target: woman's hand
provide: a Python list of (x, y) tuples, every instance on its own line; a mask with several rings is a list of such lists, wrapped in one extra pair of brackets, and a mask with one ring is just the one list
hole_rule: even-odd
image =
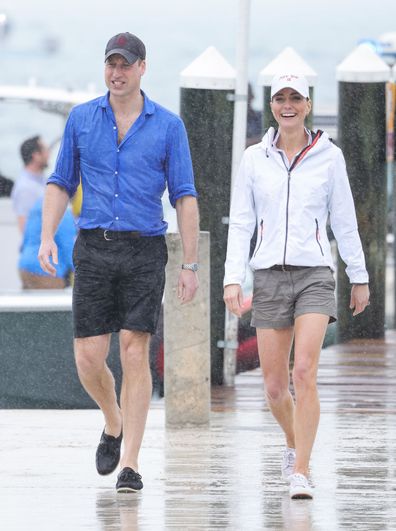
[(355, 316), (364, 311), (365, 308), (370, 304), (369, 299), (370, 294), (368, 284), (354, 284), (351, 290), (350, 305), (350, 309), (354, 309), (353, 316)]
[(242, 315), (243, 295), (241, 287), (239, 284), (230, 284), (224, 287), (224, 294), (223, 298), (227, 308), (229, 311), (239, 317), (243, 316)]

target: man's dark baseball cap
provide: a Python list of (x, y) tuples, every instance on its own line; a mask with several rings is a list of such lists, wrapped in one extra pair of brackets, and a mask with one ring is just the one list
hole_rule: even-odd
[(124, 32), (116, 35), (110, 39), (106, 46), (105, 55), (105, 62), (112, 54), (120, 54), (131, 64), (135, 63), (137, 59), (145, 60), (146, 56), (146, 51), (144, 43), (136, 36), (128, 32)]

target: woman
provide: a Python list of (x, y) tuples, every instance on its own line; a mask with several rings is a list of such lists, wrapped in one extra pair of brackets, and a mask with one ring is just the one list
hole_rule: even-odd
[[(244, 281), (251, 237), (257, 224), (258, 234), (256, 246), (250, 265), (254, 272), (252, 323), (257, 329), (258, 350), (263, 373), (267, 400), (272, 413), (285, 434), (286, 442), (282, 466), (282, 477), (290, 482), (290, 498), (313, 498), (313, 489), (308, 479), (310, 457), (318, 426), (320, 409), (316, 384), (319, 356), (328, 323), (336, 320), (334, 269), (326, 228), (328, 216), (352, 286), (350, 307), (354, 309), (353, 316), (362, 312), (369, 303), (368, 275), (358, 231), (354, 206), (342, 153), (322, 131), (310, 132), (303, 123), (311, 110), (308, 84), (304, 76), (284, 74), (274, 77), (271, 87), (271, 109), (279, 129), (270, 128), (260, 143), (245, 150), (234, 189), (231, 210), (224, 284), (224, 300), (229, 311), (240, 316), (243, 299), (241, 285)], [(295, 404), (289, 389), (289, 356), (294, 337), (294, 367), (292, 375), (295, 394)]]

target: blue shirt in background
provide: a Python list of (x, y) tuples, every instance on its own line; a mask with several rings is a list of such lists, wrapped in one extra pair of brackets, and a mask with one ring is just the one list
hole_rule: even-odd
[(144, 105), (142, 112), (119, 145), (117, 141), (118, 133), (115, 117), (107, 95), (77, 106), (73, 108), (66, 125), (54, 173), (48, 178), (48, 183), (54, 183), (66, 189), (70, 197), (75, 193), (81, 176), (83, 199), (78, 226), (84, 229), (100, 228), (121, 231), (138, 231), (144, 236), (162, 235), (166, 232), (167, 224), (163, 217), (162, 196), (167, 186), (171, 204), (175, 207), (176, 199), (186, 195), (196, 196), (191, 159), (186, 131), (183, 122), (178, 116), (155, 103), (143, 93)]
[(12, 190), (11, 196), (14, 210), (17, 216), (22, 216), (27, 217), (31, 209), (38, 199), (44, 195), (45, 187), (45, 180), (44, 175), (38, 175), (32, 173), (26, 169), (24, 169), (16, 181)]
[[(31, 210), (26, 221), (23, 241), (18, 266), (20, 270), (24, 270), (36, 275), (49, 276), (41, 268), (38, 259), (38, 253), (41, 241), (42, 209), (43, 200), (39, 199), (34, 205)], [(72, 259), (73, 248), (77, 231), (74, 218), (70, 210), (67, 210), (64, 215), (58, 227), (55, 237), (55, 241), (58, 247), (58, 258), (59, 264), (55, 265), (57, 277), (65, 278), (68, 274), (74, 270)]]

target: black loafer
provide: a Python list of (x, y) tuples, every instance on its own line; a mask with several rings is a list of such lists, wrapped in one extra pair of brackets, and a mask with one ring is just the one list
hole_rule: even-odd
[(116, 486), (116, 491), (119, 493), (137, 492), (143, 488), (142, 476), (129, 467), (124, 467), (118, 475)]
[(120, 450), (122, 439), (122, 433), (117, 437), (106, 434), (104, 430), (103, 430), (99, 444), (96, 453), (96, 466), (97, 470), (100, 475), (105, 475), (109, 474), (115, 470), (120, 460)]

